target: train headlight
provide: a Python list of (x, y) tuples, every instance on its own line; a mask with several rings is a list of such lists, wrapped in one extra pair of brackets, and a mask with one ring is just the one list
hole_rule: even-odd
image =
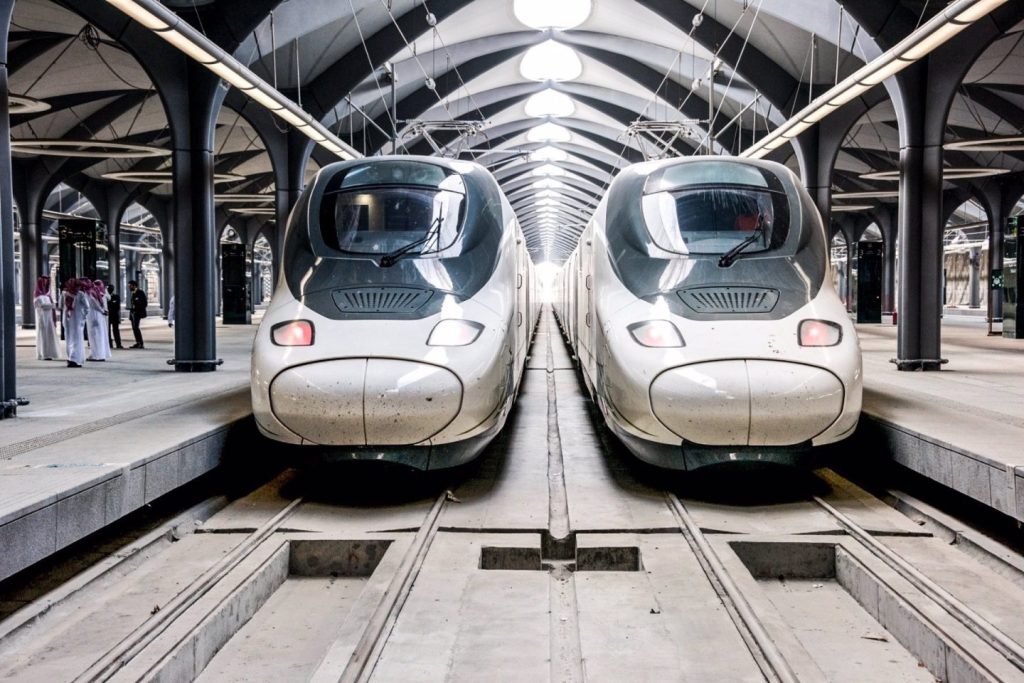
[(632, 324), (627, 328), (635, 340), (642, 346), (660, 348), (683, 347), (685, 343), (683, 338), (674, 324), (664, 320), (653, 320)]
[(297, 320), (277, 324), (271, 330), (271, 339), (274, 344), (280, 346), (309, 346), (313, 344), (314, 338), (314, 328), (312, 322), (305, 320)]
[(437, 323), (428, 337), (427, 344), (431, 346), (463, 346), (471, 344), (477, 339), (484, 328), (480, 323), (471, 321), (452, 319), (446, 319)]
[(801, 321), (798, 329), (799, 345), (807, 347), (825, 347), (838, 345), (842, 339), (842, 331), (840, 325), (830, 321), (809, 319)]

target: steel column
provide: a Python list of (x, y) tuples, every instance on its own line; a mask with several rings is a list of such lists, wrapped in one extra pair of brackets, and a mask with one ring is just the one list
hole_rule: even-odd
[(14, 239), (13, 192), (10, 139), (9, 105), (8, 100), (7, 39), (14, 0), (0, 0), (0, 296), (2, 303), (0, 314), (0, 406), (0, 418), (13, 417), (16, 413), (16, 368)]
[(177, 371), (202, 372), (215, 370), (220, 361), (216, 358), (215, 314), (217, 239), (214, 217), (214, 155), (212, 142), (217, 112), (222, 100), (219, 82), (203, 67), (189, 60), (184, 63), (183, 75), (186, 100), (174, 103), (187, 108), (171, 119), (174, 137), (172, 214), (174, 226), (175, 278), (175, 304), (176, 310), (174, 366)]
[[(899, 272), (897, 354), (895, 362), (899, 370), (939, 370), (943, 362), (941, 355), (942, 272), (943, 255), (942, 232), (942, 169), (943, 149), (941, 145), (905, 145), (901, 150), (901, 165), (898, 245), (900, 257)], [(910, 121), (910, 125), (921, 125), (920, 121)]]

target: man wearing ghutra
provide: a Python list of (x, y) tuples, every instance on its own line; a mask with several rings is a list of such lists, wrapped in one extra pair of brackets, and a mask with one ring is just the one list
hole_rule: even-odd
[(34, 297), (34, 306), (36, 314), (36, 341), (37, 359), (42, 360), (62, 359), (63, 355), (60, 350), (56, 328), (57, 312), (54, 300), (50, 293), (50, 278), (46, 276), (40, 276), (37, 281)]

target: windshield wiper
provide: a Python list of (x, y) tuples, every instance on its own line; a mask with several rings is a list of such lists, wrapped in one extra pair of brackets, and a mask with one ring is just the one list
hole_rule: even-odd
[(743, 241), (732, 248), (719, 258), (718, 266), (722, 268), (730, 267), (740, 256), (742, 252), (752, 244), (764, 237), (764, 213), (759, 213), (756, 227), (750, 236)]
[(382, 256), (379, 263), (380, 267), (391, 267), (414, 249), (426, 243), (440, 232), (441, 226), (443, 222), (443, 215), (439, 214), (426, 233), (423, 237), (399, 248)]

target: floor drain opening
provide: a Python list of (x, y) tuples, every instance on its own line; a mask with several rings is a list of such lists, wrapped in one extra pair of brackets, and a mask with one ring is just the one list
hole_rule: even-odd
[(541, 547), (521, 547), (481, 546), (479, 568), (485, 570), (508, 570), (547, 571), (560, 578), (579, 571), (640, 571), (642, 567), (640, 549), (635, 546), (591, 546), (577, 547), (577, 537), (574, 533), (563, 539), (554, 539), (545, 531), (541, 536)]

